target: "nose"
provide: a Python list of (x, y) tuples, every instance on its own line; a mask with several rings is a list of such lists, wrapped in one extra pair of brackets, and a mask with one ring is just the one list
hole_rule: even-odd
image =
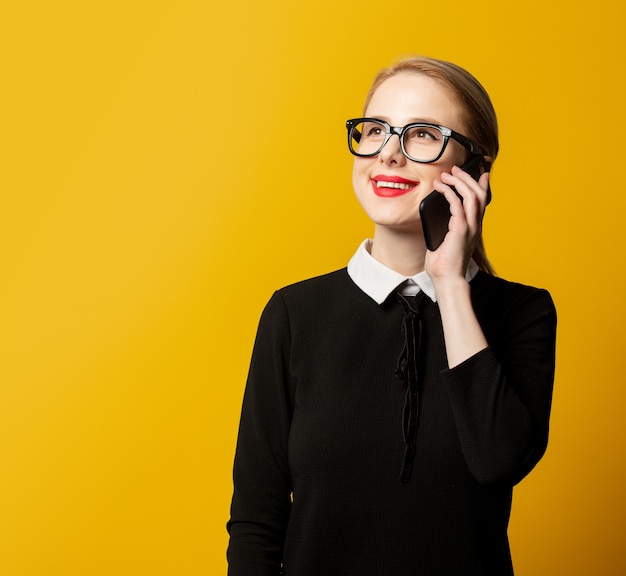
[(382, 163), (391, 165), (392, 164), (401, 165), (406, 162), (406, 158), (403, 153), (401, 147), (400, 136), (396, 134), (393, 134), (379, 153), (379, 158)]

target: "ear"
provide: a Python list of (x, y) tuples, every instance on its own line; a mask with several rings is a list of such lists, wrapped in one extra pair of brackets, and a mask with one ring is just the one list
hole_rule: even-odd
[(485, 155), (484, 158), (484, 167), (486, 172), (492, 171), (491, 170), (491, 169), (493, 162), (493, 157)]

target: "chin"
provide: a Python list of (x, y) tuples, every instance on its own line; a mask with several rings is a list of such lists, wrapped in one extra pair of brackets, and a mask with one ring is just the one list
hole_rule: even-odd
[(403, 209), (401, 206), (396, 206), (391, 209), (383, 210), (385, 209), (373, 209), (368, 211), (369, 218), (377, 224), (383, 226), (421, 226), (419, 211), (415, 206), (411, 205)]
[(417, 232), (421, 233), (422, 228), (420, 218), (410, 218), (402, 217), (400, 218), (384, 218), (372, 219), (376, 226), (382, 228), (387, 228), (393, 230), (411, 232)]

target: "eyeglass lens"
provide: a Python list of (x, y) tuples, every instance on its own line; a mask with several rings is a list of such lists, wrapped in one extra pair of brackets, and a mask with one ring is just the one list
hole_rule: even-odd
[[(421, 161), (430, 161), (435, 159), (440, 153), (445, 141), (442, 132), (434, 126), (415, 124), (403, 132), (403, 144), (407, 155), (413, 159)], [(353, 126), (350, 137), (351, 146), (354, 153), (358, 155), (375, 155), (381, 151), (387, 134), (387, 130), (384, 124), (374, 121), (363, 121)]]

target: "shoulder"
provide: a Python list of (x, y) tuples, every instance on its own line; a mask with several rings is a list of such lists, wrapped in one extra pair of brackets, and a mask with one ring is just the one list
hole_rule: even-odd
[(535, 287), (493, 276), (481, 271), (476, 276), (471, 282), (472, 292), (472, 297), (477, 314), (486, 314), (499, 317), (501, 320), (512, 315), (522, 314), (536, 317), (540, 316), (556, 318), (556, 308), (549, 291), (543, 288)]
[(511, 281), (479, 271), (475, 278), (471, 282), (473, 296), (484, 298), (503, 298), (509, 300), (521, 298), (536, 297), (542, 299), (551, 300), (550, 293), (545, 289)]
[(286, 286), (276, 291), (274, 298), (278, 297), (287, 303), (296, 305), (308, 302), (324, 302), (331, 298), (343, 297), (352, 293), (356, 287), (347, 272), (347, 267), (328, 273), (294, 283)]
[(280, 288), (277, 292), (284, 294), (288, 294), (312, 291), (316, 291), (322, 289), (333, 289), (340, 288), (345, 282), (350, 280), (347, 271), (347, 267), (343, 268), (317, 276), (299, 281)]
[(368, 296), (357, 287), (348, 274), (346, 267), (332, 272), (304, 280), (285, 286), (274, 292), (264, 311), (263, 317), (270, 316), (292, 326), (298, 325), (302, 327), (320, 324), (334, 324), (347, 316), (356, 314), (367, 304)]

